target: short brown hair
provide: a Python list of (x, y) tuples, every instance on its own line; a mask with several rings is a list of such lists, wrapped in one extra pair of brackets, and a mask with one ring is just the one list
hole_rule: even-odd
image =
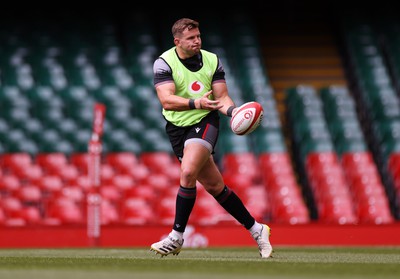
[(192, 28), (197, 28), (199, 27), (199, 23), (197, 21), (187, 18), (181, 18), (174, 23), (172, 27), (172, 34), (174, 38), (182, 34), (184, 30), (188, 29), (189, 30), (194, 29)]

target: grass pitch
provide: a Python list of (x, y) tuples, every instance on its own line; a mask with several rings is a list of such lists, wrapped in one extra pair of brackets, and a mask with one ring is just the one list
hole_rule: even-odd
[(82, 249), (0, 249), (0, 278), (5, 279), (29, 278), (34, 279), (59, 279), (70, 278), (74, 279), (133, 278), (145, 279), (156, 278), (186, 278), (190, 279), (205, 278), (209, 279), (218, 278), (224, 279), (285, 278), (399, 278), (400, 270), (400, 247), (359, 248), (337, 247), (305, 248), (277, 247), (271, 259), (260, 259), (256, 247), (251, 248), (222, 248), (192, 249), (186, 248), (177, 256), (170, 255), (162, 258), (150, 252), (148, 248), (117, 249), (100, 249), (96, 248)]

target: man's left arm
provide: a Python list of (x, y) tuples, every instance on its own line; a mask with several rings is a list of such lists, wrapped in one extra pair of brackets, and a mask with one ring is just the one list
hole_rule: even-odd
[(214, 82), (212, 86), (213, 94), (215, 100), (218, 100), (220, 105), (222, 105), (222, 106), (219, 110), (222, 114), (226, 115), (231, 116), (233, 112), (233, 108), (237, 107), (236, 106), (232, 99), (229, 95), (227, 85), (225, 82)]

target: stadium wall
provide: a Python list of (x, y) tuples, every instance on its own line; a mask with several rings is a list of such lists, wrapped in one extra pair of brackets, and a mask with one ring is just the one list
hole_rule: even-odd
[[(170, 226), (109, 226), (101, 228), (101, 236), (96, 243), (87, 237), (87, 231), (85, 226), (57, 226), (53, 227), (0, 227), (0, 248), (57, 248), (110, 247), (147, 247), (170, 231)], [(386, 225), (324, 225), (318, 224), (296, 225), (271, 225), (272, 229), (271, 241), (274, 246), (400, 246), (400, 223)], [(189, 226), (186, 232), (185, 247), (219, 247), (252, 246), (256, 245), (246, 230), (240, 226), (229, 225), (225, 226)]]

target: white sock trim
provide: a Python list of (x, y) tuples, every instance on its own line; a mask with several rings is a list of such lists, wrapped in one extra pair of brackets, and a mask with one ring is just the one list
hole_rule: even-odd
[(260, 232), (262, 229), (262, 224), (261, 224), (256, 221), (255, 221), (254, 225), (249, 229), (249, 231), (251, 234), (252, 235), (257, 232)]
[(181, 232), (175, 231), (177, 230), (172, 230), (169, 235), (173, 238), (175, 239), (182, 240), (183, 238), (183, 233)]

